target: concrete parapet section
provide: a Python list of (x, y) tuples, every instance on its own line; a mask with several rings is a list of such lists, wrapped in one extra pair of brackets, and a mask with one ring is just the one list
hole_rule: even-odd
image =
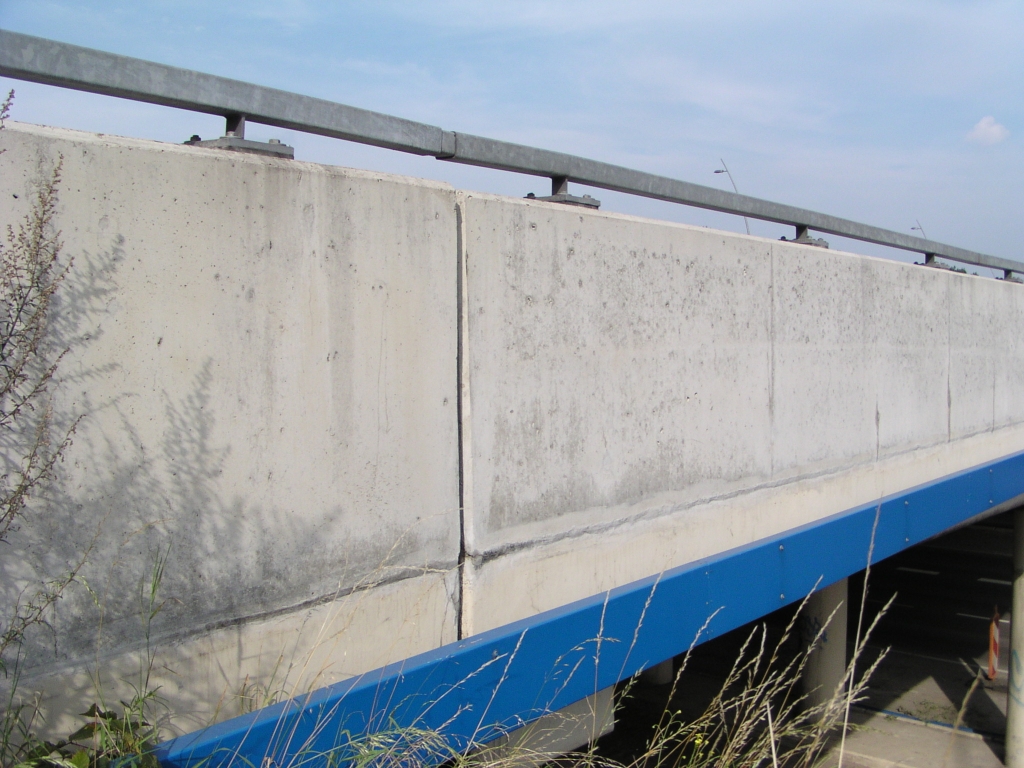
[(57, 606), (52, 626), (28, 638), (21, 686), (57, 690), (63, 710), (77, 713), (98, 697), (86, 673), (107, 669), (105, 701), (126, 698), (116, 679), (137, 666), (146, 646), (138, 599), (155, 557), (166, 552), (167, 562), (151, 635), (156, 657), (153, 680), (186, 730), (279, 696), (326, 684), (455, 639), (459, 533), (457, 387), (457, 266), (455, 193), (443, 184), (224, 152), (9, 124), (0, 134), (0, 221), (15, 224), (28, 210), (34, 188), (63, 157), (57, 225), (74, 268), (60, 293), (55, 334), (72, 351), (62, 363), (55, 407), (58, 423), (83, 416), (47, 508), (35, 511), (4, 556), (3, 615), (27, 583), (57, 574), (88, 551), (82, 575), (96, 593), (72, 588)]
[(551, 204), (456, 191), (443, 184), (276, 159), (10, 124), (0, 135), (0, 221), (13, 223), (27, 212), (33, 189), (63, 155), (59, 227), (74, 268), (60, 295), (54, 338), (69, 347), (55, 404), (56, 426), (84, 417), (55, 486), (5, 558), (0, 600), (6, 612), (26, 586), (89, 553), (83, 575), (98, 599), (76, 588), (57, 606), (52, 630), (28, 638), (23, 684), (69, 697), (64, 712), (80, 712), (97, 693), (88, 675), (102, 669), (108, 701), (147, 651), (138, 598), (154, 558), (168, 552), (159, 612), (150, 628), (157, 683), (183, 729), (334, 681), (827, 518), (1024, 449), (1024, 345), (1013, 332), (1024, 321), (1024, 286), (804, 246)]
[(1015, 452), (1024, 444), (1024, 406), (1017, 395), (1024, 380), (1024, 349), (1017, 335), (999, 331), (1024, 319), (1024, 287), (1014, 284), (822, 249), (545, 203), (466, 194), (464, 248), (463, 408), (467, 562), (463, 631), (474, 633), (792, 528), (951, 472)]

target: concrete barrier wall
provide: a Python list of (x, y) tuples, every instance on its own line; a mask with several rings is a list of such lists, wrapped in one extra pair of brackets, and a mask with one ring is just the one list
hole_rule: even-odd
[(543, 203), (467, 194), (465, 201), (464, 401), (469, 428), (464, 430), (467, 563), (464, 617), (466, 632), (482, 631), (826, 516), (1024, 447), (1024, 345), (1012, 331), (1024, 317), (1024, 286), (811, 247)]
[[(457, 267), (455, 193), (445, 185), (288, 161), (9, 124), (0, 134), (0, 221), (14, 223), (28, 211), (33, 189), (63, 157), (58, 224), (73, 269), (60, 294), (56, 332), (71, 351), (61, 366), (56, 412), (62, 422), (82, 416), (50, 503), (36, 510), (4, 553), (3, 615), (24, 586), (41, 575), (55, 576), (87, 551), (82, 575), (95, 593), (73, 587), (55, 608), (52, 629), (33, 633), (26, 648), (23, 687), (50, 686), (74, 714), (98, 694), (86, 672), (106, 671), (102, 694), (111, 703), (126, 696), (120, 676), (135, 680), (146, 642), (139, 596), (160, 553), (168, 558), (150, 634), (157, 653), (154, 680), (186, 730), (277, 695), (322, 685), (455, 639), (455, 569), (459, 553), (457, 418)], [(42, 678), (57, 669), (78, 674)]]
[(1024, 349), (1011, 332), (1024, 317), (1024, 286), (767, 240), (550, 204), (458, 192), (442, 184), (295, 162), (10, 124), (0, 135), (0, 222), (14, 222), (27, 212), (32, 190), (63, 155), (59, 226), (74, 267), (61, 293), (54, 335), (69, 347), (55, 404), (59, 424), (83, 417), (54, 488), (6, 551), (1, 598), (5, 612), (32, 578), (56, 573), (87, 552), (84, 585), (71, 589), (54, 611), (52, 627), (29, 638), (23, 687), (44, 689), (51, 713), (80, 713), (99, 692), (114, 701), (149, 663), (138, 595), (161, 552), (168, 560), (150, 636), (154, 678), (182, 730), (341, 678), (832, 514), (1024, 447)]

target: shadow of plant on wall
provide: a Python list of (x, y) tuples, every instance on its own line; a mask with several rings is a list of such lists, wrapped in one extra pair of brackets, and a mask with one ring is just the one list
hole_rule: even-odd
[[(140, 433), (132, 417), (133, 393), (124, 391), (106, 403), (94, 404), (77, 437), (73, 459), (63, 469), (47, 502), (55, 509), (73, 510), (77, 529), (103, 528), (80, 577), (91, 589), (67, 595), (55, 611), (52, 635), (33, 637), (33, 672), (48, 673), (56, 659), (63, 669), (84, 665), (94, 669), (92, 682), (64, 695), (78, 698), (81, 712), (98, 694), (115, 699), (125, 679), (134, 679), (137, 662), (122, 657), (143, 652), (149, 631), (157, 662), (167, 697), (175, 699), (176, 731), (205, 725), (209, 720), (346, 677), (363, 669), (344, 669), (345, 615), (357, 609), (365, 589), (437, 569), (408, 563), (411, 533), (360, 555), (331, 543), (345, 540), (330, 530), (345, 523), (342, 509), (313, 517), (262, 505), (252, 498), (224, 499), (221, 484), (232, 445), (219, 443), (212, 395), (214, 362), (207, 358), (193, 374), (190, 389), (174, 399), (165, 391), (162, 436), (158, 445)], [(237, 631), (237, 643), (250, 622), (306, 611), (307, 629), (269, 636), (254, 649), (239, 647), (230, 669), (212, 654), (203, 675), (181, 677), (180, 671), (190, 667), (176, 645), (214, 630)], [(148, 622), (139, 622), (139, 587), (145, 583), (154, 554), (170, 549), (161, 583), (165, 607)], [(61, 533), (66, 517), (39, 533), (39, 550), (74, 546)], [(300, 557), (319, 574), (318, 583), (290, 578), (289, 562)], [(336, 607), (314, 617), (314, 609), (324, 604)], [(221, 700), (219, 715), (204, 704)], [(343, 646), (332, 662), (330, 646)]]
[[(22, 229), (14, 228), (4, 251), (5, 289), (18, 290), (28, 278), (28, 300), (5, 294), (4, 308), (30, 307), (38, 323), (25, 337), (29, 356), (18, 362), (4, 349), (4, 365), (14, 386), (12, 413), (23, 421), (0, 434), (0, 447), (11, 514), (4, 517), (5, 556), (0, 564), (0, 628), (14, 660), (0, 684), (5, 698), (5, 745), (35, 729), (44, 735), (65, 735), (77, 729), (87, 708), (94, 724), (112, 712), (102, 703), (136, 695), (153, 704), (155, 691), (173, 701), (180, 731), (347, 674), (323, 647), (338, 644), (345, 624), (341, 606), (308, 622), (307, 632), (322, 649), (313, 663), (296, 640), (280, 633), (233, 660), (242, 670), (211, 668), (206, 690), (176, 686), (176, 641), (327, 603), (357, 602), (361, 590), (432, 569), (409, 562), (414, 531), (399, 532), (394, 541), (360, 553), (324, 547), (324, 529), (353, 515), (339, 506), (316, 517), (259, 504), (257, 494), (229, 496), (220, 480), (232, 445), (218, 440), (213, 408), (216, 361), (209, 356), (191, 371), (191, 385), (143, 390), (130, 376), (131, 357), (103, 354), (110, 329), (125, 322), (119, 273), (141, 248), (115, 232), (100, 250), (75, 249), (74, 262), (58, 259), (61, 242), (57, 231), (59, 166), (48, 176), (40, 159), (40, 178), (26, 186), (34, 195), (14, 194), (13, 210), (28, 212)], [(297, 586), (286, 579), (288, 558), (305, 558), (325, 565), (320, 583)], [(153, 582), (151, 563), (160, 565), (161, 610), (142, 599)], [(163, 423), (139, 417), (139, 400), (163, 401)], [(153, 689), (144, 677), (155, 671)], [(371, 569), (364, 562), (379, 556)]]
[[(0, 764), (39, 764), (71, 754), (35, 737), (37, 728), (45, 727), (38, 695), (27, 691), (26, 676), (59, 653), (60, 628), (58, 618), (60, 603), (86, 584), (82, 575), (101, 537), (102, 525), (78, 519), (76, 507), (68, 504), (61, 483), (72, 439), (91, 407), (67, 395), (85, 381), (102, 378), (113, 366), (74, 369), (73, 357), (101, 333), (97, 317), (112, 288), (111, 280), (118, 253), (116, 242), (109, 253), (67, 258), (57, 222), (63, 155), (51, 162), (40, 157), (35, 177), (28, 180), (22, 194), (14, 193), (16, 224), (8, 223), (6, 239), (0, 245), (0, 417), (0, 538), (6, 551), (0, 567), (0, 692)], [(0, 108), (0, 130), (13, 98), (13, 91)], [(123, 727), (118, 751), (126, 744)], [(97, 716), (104, 714), (94, 706), (90, 711)]]
[[(62, 668), (91, 667), (92, 680), (62, 692), (62, 710), (82, 712), (94, 701), (116, 700), (126, 681), (136, 681), (148, 641), (152, 641), (164, 698), (173, 699), (175, 733), (346, 677), (363, 669), (345, 669), (345, 631), (353, 611), (359, 611), (366, 589), (436, 569), (406, 563), (410, 537), (399, 535), (387, 550), (369, 549), (361, 558), (324, 542), (345, 539), (324, 532), (344, 517), (340, 509), (322, 516), (295, 515), (239, 497), (225, 501), (220, 487), (231, 445), (218, 443), (212, 393), (214, 362), (208, 358), (197, 368), (187, 391), (174, 398), (164, 391), (163, 423), (159, 443), (140, 433), (132, 412), (135, 393), (124, 391), (102, 403), (89, 402), (88, 417), (77, 437), (73, 458), (62, 471), (47, 501), (53, 510), (73, 510), (73, 529), (103, 528), (104, 535), (94, 543), (91, 561), (80, 574), (91, 590), (67, 595), (55, 611), (52, 635), (33, 637), (29, 687), (43, 683), (55, 660)], [(179, 642), (213, 630), (237, 630), (238, 652), (227, 667), (213, 654), (202, 674), (180, 653)], [(162, 611), (141, 623), (138, 593), (154, 555), (170, 548), (160, 590), (167, 597)], [(271, 634), (245, 649), (240, 636), (247, 624), (283, 613), (304, 615), (305, 630)], [(74, 541), (63, 534), (71, 524), (66, 513), (38, 533), (38, 553), (74, 548)], [(303, 558), (321, 567), (320, 584), (289, 582), (286, 567), (291, 558)], [(76, 374), (82, 381), (95, 374), (92, 369)], [(207, 704), (221, 700), (220, 708), (212, 712)], [(327, 614), (312, 609), (327, 604)]]
[[(68, 208), (52, 205), (53, 222), (66, 224), (75, 266), (53, 296), (47, 340), (63, 355), (47, 417), (56, 435), (78, 426), (63, 463), (53, 464), (53, 479), (32, 500), (32, 525), (23, 527), (0, 563), (0, 612), (15, 604), (28, 587), (54, 573), (75, 575), (78, 584), (45, 609), (45, 621), (20, 637), (19, 691), (30, 704), (35, 691), (41, 692), (40, 734), (67, 735), (82, 722), (77, 716), (91, 705), (130, 696), (146, 663), (147, 636), (155, 649), (153, 672), (162, 697), (173, 703), (178, 731), (347, 676), (449, 640), (446, 627), (454, 627), (454, 563), (436, 562), (419, 553), (423, 533), (416, 523), (391, 523), (375, 484), (395, 483), (387, 466), (351, 494), (343, 482), (293, 503), (289, 491), (324, 480), (324, 473), (306, 473), (303, 455), (283, 469), (276, 427), (238, 422), (240, 412), (259, 421), (263, 400), (246, 410), (236, 408), (238, 381), (254, 372), (192, 333), (189, 323), (166, 323), (169, 315), (194, 311), (196, 305), (167, 307), (152, 300), (162, 284), (137, 277), (148, 268), (167, 278), (155, 241), (117, 222), (116, 206), (82, 191), (93, 166), (69, 162)], [(12, 130), (7, 135), (4, 178), (15, 193), (2, 201), (5, 219), (20, 216), (28, 205), (17, 178), (52, 149)], [(169, 551), (161, 580), (164, 609), (147, 617), (139, 597), (149, 578), (149, 564)], [(360, 610), (383, 629), (374, 647), (352, 654), (346, 628)], [(429, 573), (432, 587), (403, 586), (406, 611), (387, 616), (383, 607), (392, 585)], [(264, 306), (242, 298), (238, 309), (257, 330), (268, 314)], [(338, 365), (334, 396), (351, 388), (345, 367)], [(250, 467), (251, 440), (272, 446)], [(344, 449), (347, 436), (331, 432), (325, 447)], [(457, 520), (457, 510), (423, 510), (424, 520), (431, 514)], [(363, 523), (376, 515), (383, 518), (368, 534)], [(291, 357), (283, 357), (284, 376), (293, 374)], [(383, 597), (364, 599), (374, 585)], [(339, 396), (339, 409), (354, 407)], [(410, 651), (407, 636), (420, 636)]]

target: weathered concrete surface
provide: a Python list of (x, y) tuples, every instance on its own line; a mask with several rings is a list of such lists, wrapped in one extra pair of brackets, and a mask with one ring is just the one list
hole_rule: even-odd
[[(56, 334), (72, 350), (61, 366), (56, 412), (60, 422), (83, 416), (54, 494), (4, 552), (3, 611), (7, 612), (21, 589), (40, 575), (55, 575), (88, 551), (82, 575), (96, 594), (71, 588), (53, 615), (53, 634), (41, 630), (26, 645), (24, 687), (38, 674), (124, 664), (145, 643), (139, 596), (159, 552), (168, 558), (150, 636), (168, 662), (155, 679), (174, 709), (192, 712), (193, 725), (231, 707), (246, 686), (304, 687), (313, 679), (293, 641), (275, 644), (271, 628), (284, 620), (283, 637), (303, 626), (342, 626), (323, 617), (345, 611), (336, 599), (352, 591), (397, 581), (380, 601), (395, 608), (387, 619), (363, 612), (331, 657), (312, 664), (318, 681), (359, 672), (454, 639), (453, 580), (444, 575), (457, 565), (459, 546), (457, 419), (457, 233), (454, 191), (442, 184), (215, 151), (8, 124), (0, 134), (0, 221), (13, 223), (25, 214), (34, 187), (63, 156), (58, 225), (74, 269), (60, 296)], [(244, 662), (260, 656), (261, 669)], [(107, 690), (111, 702), (125, 694)]]
[[(466, 193), (418, 180), (208, 150), (11, 125), (0, 134), (0, 222), (24, 216), (32, 188), (64, 156), (58, 224), (75, 267), (61, 295), (55, 336), (70, 347), (55, 405), (58, 424), (84, 417), (57, 484), (4, 555), (0, 607), (5, 612), (32, 578), (58, 573), (88, 551), (84, 586), (71, 590), (53, 615), (53, 633), (35, 633), (26, 647), (25, 688), (40, 687), (67, 712), (80, 712), (96, 692), (88, 673), (99, 670), (105, 699), (122, 698), (146, 644), (139, 598), (155, 558), (169, 552), (151, 635), (155, 678), (182, 729), (238, 712), (241, 707), (325, 683), (545, 610), (786, 530), (1024, 448), (1024, 346), (1012, 332), (1024, 319), (1024, 286), (773, 241), (562, 206)], [(459, 579), (460, 542), (468, 559)]]
[(1024, 383), (1024, 350), (1019, 339), (997, 329), (1015, 327), (1024, 312), (1024, 286), (815, 248), (542, 203), (468, 194), (464, 197), (463, 418), (467, 556), (463, 618), (465, 632), (477, 632), (806, 523), (1024, 447), (1024, 404), (1017, 395)]
[(21, 689), (26, 698), (41, 692), (47, 722), (38, 731), (65, 737), (83, 724), (79, 714), (100, 696), (109, 706), (132, 695), (132, 688), (145, 688), (144, 675), (150, 669), (149, 688), (159, 690), (160, 704), (151, 709), (161, 719), (164, 734), (186, 733), (227, 718), (316, 689), (457, 640), (452, 597), (458, 587), (455, 571), (418, 576), (355, 591), (330, 602), (219, 627), (209, 627), (179, 640), (158, 637), (152, 648), (152, 664), (145, 648), (129, 651), (109, 652), (84, 663), (56, 665), (22, 679)]

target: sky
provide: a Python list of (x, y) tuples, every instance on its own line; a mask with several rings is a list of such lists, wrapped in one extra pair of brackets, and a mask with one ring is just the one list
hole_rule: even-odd
[[(774, 0), (654, 1), (566, 0), (371, 2), (134, 0), (0, 0), (1, 28), (302, 93), (470, 133), (566, 152), (711, 186), (730, 188), (727, 176), (713, 173), (726, 163), (740, 192), (913, 234), (1001, 257), (1024, 260), (1019, 234), (1024, 194), (1024, 2), (954, 0)], [(0, 78), (0, 88), (16, 90), (14, 120), (165, 141), (182, 142), (194, 133), (211, 139), (224, 133), (220, 118)], [(443, 180), (462, 188), (514, 195), (550, 193), (545, 179), (463, 166), (249, 123), (246, 138), (280, 138), (295, 147), (295, 158)], [(743, 232), (744, 223), (737, 217), (573, 185), (572, 192), (599, 197), (603, 209)], [(912, 260), (913, 256), (828, 236), (833, 247)], [(789, 227), (750, 221), (754, 235), (793, 237)]]

